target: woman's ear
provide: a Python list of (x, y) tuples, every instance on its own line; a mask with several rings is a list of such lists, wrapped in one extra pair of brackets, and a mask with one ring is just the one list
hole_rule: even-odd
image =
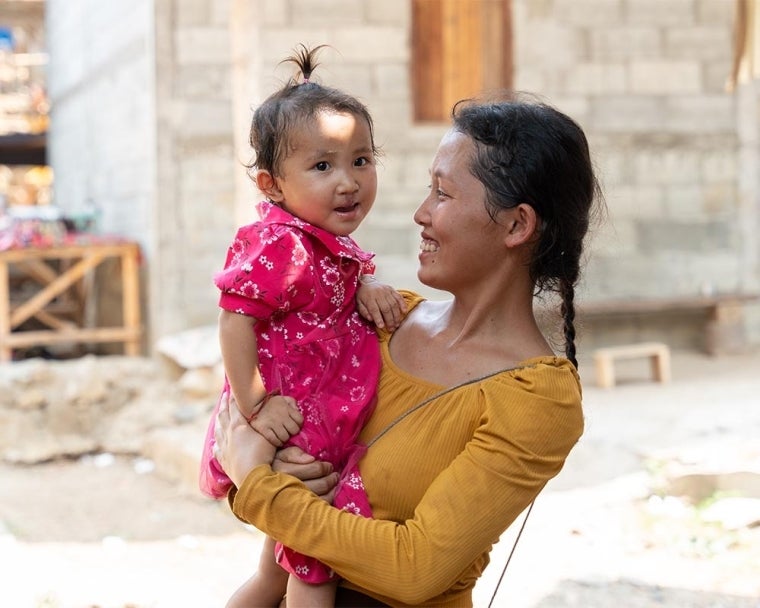
[(513, 208), (509, 209), (505, 217), (507, 232), (505, 238), (505, 244), (509, 247), (515, 247), (532, 241), (538, 238), (539, 229), (541, 220), (533, 207), (523, 203)]
[(276, 179), (269, 171), (263, 170), (258, 170), (255, 175), (256, 185), (261, 192), (266, 195), (269, 200), (276, 203), (282, 202), (283, 198), (282, 190), (279, 187)]

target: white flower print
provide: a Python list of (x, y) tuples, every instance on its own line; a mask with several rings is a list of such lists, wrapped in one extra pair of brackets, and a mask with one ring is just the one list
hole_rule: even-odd
[(296, 566), (295, 569), (296, 574), (301, 576), (304, 577), (308, 575), (309, 573), (309, 567), (305, 565), (301, 565), (303, 566)]
[(299, 244), (298, 246), (293, 249), (291, 257), (291, 262), (296, 266), (302, 266), (309, 261), (309, 254), (303, 246)]
[(267, 257), (262, 255), (263, 256), (260, 256), (258, 260), (267, 270), (271, 270), (274, 268), (274, 264)]
[(351, 389), (350, 393), (350, 397), (353, 403), (362, 400), (365, 395), (365, 387), (361, 386), (356, 386)]
[(350, 502), (343, 506), (342, 510), (345, 511), (352, 513), (356, 515), (360, 515), (361, 514), (361, 510), (360, 509), (354, 502)]
[(260, 231), (259, 236), (262, 242), (266, 244), (270, 244), (276, 241), (278, 237), (274, 230), (274, 226), (267, 225)]
[(353, 355), (351, 358), (351, 366), (355, 368), (361, 367), (360, 366), (360, 362), (357, 355)]
[(334, 285), (340, 282), (340, 274), (336, 265), (328, 258), (322, 258), (319, 263), (319, 264), (323, 271), (322, 276), (322, 281), (327, 285)]
[[(358, 490), (364, 490), (364, 487), (362, 479), (356, 472), (350, 474), (344, 483), (353, 489)], [(349, 503), (353, 505), (355, 503)]]
[(249, 299), (255, 299), (260, 296), (260, 292), (259, 288), (257, 284), (251, 281), (247, 281), (236, 288), (229, 290), (233, 293), (236, 293)]
[(233, 254), (233, 264), (237, 262), (244, 253), (246, 248), (246, 243), (244, 240), (235, 238), (230, 247)]
[(298, 319), (304, 324), (308, 326), (317, 326), (319, 322), (319, 317), (316, 313), (307, 311), (297, 313)]

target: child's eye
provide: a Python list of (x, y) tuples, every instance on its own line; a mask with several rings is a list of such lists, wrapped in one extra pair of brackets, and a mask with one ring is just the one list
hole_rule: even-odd
[(354, 166), (359, 167), (361, 167), (370, 164), (370, 160), (366, 157), (358, 157), (354, 162)]
[(327, 171), (329, 167), (329, 163), (326, 161), (321, 161), (315, 164), (315, 169), (318, 171)]

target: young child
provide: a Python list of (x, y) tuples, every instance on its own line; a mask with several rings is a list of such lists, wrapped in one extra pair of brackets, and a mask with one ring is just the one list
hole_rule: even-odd
[[(338, 90), (309, 82), (319, 48), (304, 48), (286, 61), (297, 64), (302, 81), (297, 76), (268, 98), (254, 113), (250, 134), (255, 159), (249, 167), (259, 189), (269, 199), (257, 205), (261, 220), (239, 229), (228, 253), (224, 269), (214, 279), (221, 291), (219, 329), (226, 379), (224, 391), (231, 391), (247, 423), (274, 445), (296, 445), (320, 460), (330, 461), (341, 476), (333, 505), (368, 518), (372, 514), (356, 464), (363, 452), (356, 439), (373, 408), (380, 365), (379, 346), (371, 323), (394, 330), (406, 308), (398, 292), (374, 280), (372, 254), (362, 251), (350, 236), (373, 206), (377, 188), (376, 157), (372, 119), (366, 107), (357, 99)], [(290, 606), (333, 606), (337, 580), (331, 570), (319, 562), (278, 545), (267, 538), (257, 573), (234, 594), (227, 607), (278, 606), (286, 591)], [(214, 411), (204, 447), (200, 479), (201, 491), (217, 499), (225, 495), (232, 484), (213, 455)], [(278, 394), (295, 398), (298, 409), (290, 407), (285, 399), (269, 399)]]

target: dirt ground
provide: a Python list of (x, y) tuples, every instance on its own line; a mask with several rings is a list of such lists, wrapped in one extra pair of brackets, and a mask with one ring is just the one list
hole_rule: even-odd
[[(614, 389), (601, 391), (586, 383), (587, 431), (561, 474), (539, 498), (493, 605), (512, 608), (611, 607), (760, 608), (760, 515), (756, 509), (760, 491), (760, 357), (715, 360), (695, 355), (678, 355), (670, 385), (652, 384), (641, 369), (629, 369), (630, 379)], [(186, 481), (160, 476), (148, 458), (102, 454), (32, 465), (0, 464), (0, 608), (211, 608), (222, 606), (231, 591), (254, 569), (262, 536), (234, 519), (225, 504), (203, 499)], [(475, 590), (476, 608), (486, 608), (516, 533), (515, 525), (494, 549), (491, 565)], [(750, 513), (733, 511), (734, 520), (709, 517), (710, 509), (726, 497), (748, 497)], [(676, 479), (709, 482), (706, 501), (700, 485), (691, 484), (692, 501), (668, 491)]]

